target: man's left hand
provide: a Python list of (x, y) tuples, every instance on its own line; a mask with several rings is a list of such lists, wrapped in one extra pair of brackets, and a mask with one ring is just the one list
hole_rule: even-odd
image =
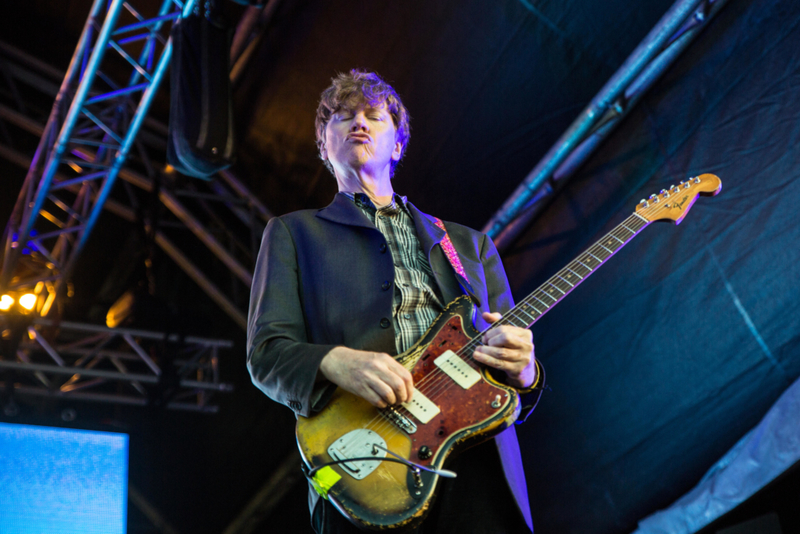
[[(526, 329), (509, 325), (503, 325), (492, 329), (485, 333), (481, 339), (482, 345), (478, 346), (473, 356), (477, 361), (506, 373), (508, 377), (508, 384), (521, 389), (530, 387), (536, 379), (536, 370), (532, 332)], [(491, 313), (483, 312), (482, 318), (489, 323), (494, 323), (503, 317), (500, 313)]]

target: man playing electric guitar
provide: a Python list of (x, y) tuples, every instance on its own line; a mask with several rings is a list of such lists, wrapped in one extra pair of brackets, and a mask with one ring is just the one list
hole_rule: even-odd
[[(413, 346), (449, 302), (466, 293), (476, 307), (475, 326), (481, 331), (513, 305), (504, 270), (494, 245), (487, 236), (454, 223), (445, 223), (425, 214), (393, 191), (391, 177), (409, 142), (409, 114), (392, 87), (375, 74), (355, 70), (337, 77), (322, 94), (316, 117), (317, 142), (321, 157), (336, 178), (339, 192), (329, 206), (320, 210), (304, 210), (271, 219), (265, 231), (253, 279), (248, 325), (247, 362), (254, 384), (271, 398), (290, 407), (298, 416), (310, 417), (324, 408), (337, 386), (382, 409), (411, 401), (416, 390), (410, 371), (392, 357)], [(512, 427), (461, 454), (447, 467), (459, 475), (455, 480), (442, 481), (436, 501), (416, 533), (512, 533), (529, 531), (532, 527), (518, 444)], [(540, 371), (535, 359), (531, 331), (505, 324), (488, 332), (472, 357), (495, 371), (492, 376), (522, 392), (522, 421), (538, 400)], [(310, 492), (311, 522), (318, 533), (343, 533), (360, 531), (327, 501)]]

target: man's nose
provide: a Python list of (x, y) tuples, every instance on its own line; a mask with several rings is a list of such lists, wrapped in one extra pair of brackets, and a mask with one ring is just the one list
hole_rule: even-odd
[(354, 115), (354, 117), (351, 126), (351, 131), (356, 131), (361, 130), (368, 131), (368, 122), (364, 114), (358, 113)]

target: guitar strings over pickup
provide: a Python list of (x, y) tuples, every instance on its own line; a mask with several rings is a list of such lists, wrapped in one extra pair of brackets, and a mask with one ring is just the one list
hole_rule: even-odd
[[(431, 420), (438, 414), (440, 413), (440, 408), (429, 399), (420, 391), (416, 390), (413, 395), (412, 399), (408, 402), (402, 404), (402, 406), (423, 424), (427, 424)], [(414, 431), (416, 431), (416, 427), (414, 427)]]
[(472, 367), (460, 357), (451, 350), (448, 350), (434, 360), (434, 364), (438, 367), (462, 388), (468, 389), (481, 380), (481, 374)]

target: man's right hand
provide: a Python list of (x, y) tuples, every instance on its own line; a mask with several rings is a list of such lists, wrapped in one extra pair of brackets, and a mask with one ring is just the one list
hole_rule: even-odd
[(388, 354), (356, 350), (343, 347), (335, 347), (321, 360), (320, 373), (329, 381), (358, 396), (363, 398), (375, 406), (380, 408), (409, 401), (413, 392), (413, 380), (410, 372)]

